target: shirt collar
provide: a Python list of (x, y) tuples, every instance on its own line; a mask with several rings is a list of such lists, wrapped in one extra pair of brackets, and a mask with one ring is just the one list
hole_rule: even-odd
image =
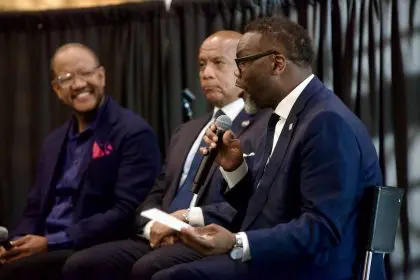
[(220, 109), (232, 120), (234, 120), (244, 108), (244, 101), (242, 98), (238, 98), (238, 99), (228, 104), (221, 108), (215, 107), (213, 111), (213, 115), (212, 117), (213, 119), (215, 115), (218, 110)]
[(81, 133), (78, 132), (77, 121), (75, 116), (74, 115), (71, 121), (71, 125), (69, 130), (68, 133), (69, 138), (77, 137), (79, 135), (87, 131), (94, 131), (96, 128), (98, 124), (101, 115), (102, 115), (108, 101), (108, 99), (105, 95), (105, 99), (103, 103), (104, 104), (101, 104), (94, 115), (92, 120), (89, 123), (86, 129), (86, 130)]
[(274, 112), (278, 115), (283, 119), (287, 119), (288, 116), (294, 104), (298, 98), (305, 88), (307, 86), (314, 76), (314, 74), (312, 74), (304, 80), (289, 93), (277, 106)]

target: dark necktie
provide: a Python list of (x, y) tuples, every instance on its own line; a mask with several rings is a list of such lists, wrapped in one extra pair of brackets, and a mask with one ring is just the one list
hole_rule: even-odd
[(261, 162), (261, 163), (264, 167), (262, 171), (259, 174), (257, 182), (258, 182), (258, 186), (262, 177), (264, 173), (265, 169), (267, 165), (267, 161), (269, 160), (271, 153), (273, 144), (275, 129), (277, 123), (280, 119), (280, 116), (274, 113), (273, 113), (270, 118), (267, 127), (266, 140), (264, 152)]
[[(207, 145), (202, 138), (201, 142), (196, 152), (192, 162), (186, 178), (181, 186), (180, 186), (176, 195), (172, 201), (168, 209), (168, 214), (178, 210), (188, 208), (191, 202), (193, 195), (191, 188), (194, 178), (203, 157), (200, 152), (200, 147), (204, 147)], [(220, 116), (225, 114), (222, 110), (218, 110), (212, 120), (212, 122)]]

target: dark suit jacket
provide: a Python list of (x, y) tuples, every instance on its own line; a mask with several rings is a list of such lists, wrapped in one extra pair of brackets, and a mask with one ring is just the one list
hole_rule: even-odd
[[(143, 201), (152, 186), (160, 168), (160, 154), (156, 138), (150, 126), (140, 117), (128, 110), (121, 108), (115, 101), (109, 98), (95, 130), (93, 140), (100, 145), (110, 144), (112, 148), (111, 154), (92, 160), (92, 150), (86, 155), (87, 159), (83, 168), (83, 177), (77, 193), (74, 197), (74, 223), (65, 231), (77, 249), (115, 239), (127, 237), (134, 217), (136, 207)], [(22, 219), (13, 235), (31, 234), (44, 235), (46, 218), (50, 211), (54, 201), (58, 170), (64, 153), (70, 122), (67, 122), (48, 136), (44, 141), (34, 185), (29, 195)]]
[[(149, 220), (139, 216), (141, 211), (153, 208), (157, 208), (166, 211), (174, 197), (179, 186), (179, 181), (181, 177), (185, 161), (192, 145), (205, 125), (209, 122), (212, 115), (209, 114), (203, 117), (187, 122), (176, 129), (171, 138), (170, 144), (167, 150), (168, 154), (161, 172), (152, 189), (143, 204), (138, 208), (137, 221), (137, 226), (138, 230), (142, 230), (145, 225)], [(202, 207), (205, 223), (216, 223), (228, 226), (235, 215), (236, 211), (226, 202), (220, 192), (221, 175), (216, 162), (212, 166), (205, 182), (201, 188), (197, 197), (196, 205)], [(244, 151), (248, 153), (254, 152), (260, 141), (265, 130), (266, 123), (272, 110), (263, 110), (254, 115), (248, 115), (243, 109), (232, 123), (232, 131), (242, 140)]]
[[(226, 194), (226, 199), (240, 212), (246, 212), (241, 229), (246, 232), (249, 242), (252, 260), (248, 263), (253, 267), (270, 268), (285, 279), (332, 279), (336, 280), (351, 279), (358, 246), (356, 240), (360, 229), (356, 226), (359, 213), (359, 205), (364, 189), (368, 186), (379, 185), (383, 182), (376, 152), (371, 138), (362, 122), (329, 90), (315, 77), (304, 90), (292, 108), (258, 188), (256, 180), (264, 169), (265, 163), (261, 159), (264, 148), (264, 141), (256, 153), (254, 172), (249, 172), (243, 180)], [(382, 256), (374, 262), (372, 269), (374, 274), (379, 272), (382, 277), (373, 279), (382, 279), (383, 263)]]

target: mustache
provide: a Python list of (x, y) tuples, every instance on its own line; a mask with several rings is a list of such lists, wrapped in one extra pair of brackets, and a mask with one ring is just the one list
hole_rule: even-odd
[(74, 96), (84, 92), (91, 92), (94, 90), (90, 87), (87, 86), (80, 89), (77, 89), (72, 91), (72, 95), (74, 95)]

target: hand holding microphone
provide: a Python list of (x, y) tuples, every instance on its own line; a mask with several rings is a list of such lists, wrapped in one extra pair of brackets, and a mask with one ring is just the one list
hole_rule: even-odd
[(241, 148), (241, 142), (236, 137), (230, 129), (231, 124), (228, 131), (223, 130), (223, 124), (226, 122), (221, 118), (226, 118), (230, 121), (229, 117), (225, 116), (220, 116), (214, 124), (210, 125), (205, 134), (203, 138), (209, 148), (200, 148), (201, 153), (205, 155), (213, 153), (217, 153), (216, 161), (224, 170), (228, 171), (232, 171), (238, 168), (242, 163), (244, 159)]
[[(205, 135), (203, 138), (209, 148), (200, 148), (201, 153), (204, 155), (210, 155), (216, 153), (215, 161), (225, 170), (228, 171), (232, 171), (238, 168), (242, 164), (243, 160), (243, 154), (241, 150), (240, 144), (240, 140), (236, 137), (230, 129), (231, 127), (231, 121), (228, 117), (223, 115), (217, 118), (216, 122), (209, 127), (206, 131)], [(227, 130), (226, 127), (227, 119), (230, 123)]]
[(203, 139), (208, 146), (208, 148), (200, 148), (200, 152), (203, 154), (203, 158), (194, 177), (191, 190), (195, 195), (191, 204), (195, 204), (195, 200), (200, 190), (201, 186), (203, 186), (212, 166), (215, 161), (227, 171), (232, 171), (239, 167), (243, 160), (243, 158), (240, 146), (240, 141), (234, 135), (231, 130), (232, 122), (229, 117), (225, 115), (221, 115), (216, 120), (206, 131), (206, 133)]
[(4, 227), (0, 227), (0, 246), (4, 248), (7, 251), (13, 248), (13, 246), (9, 240), (8, 239), (8, 230), (5, 228)]
[(4, 263), (3, 255), (8, 251), (12, 249), (14, 247), (8, 239), (9, 238), (7, 229), (3, 227), (0, 227), (0, 265)]

